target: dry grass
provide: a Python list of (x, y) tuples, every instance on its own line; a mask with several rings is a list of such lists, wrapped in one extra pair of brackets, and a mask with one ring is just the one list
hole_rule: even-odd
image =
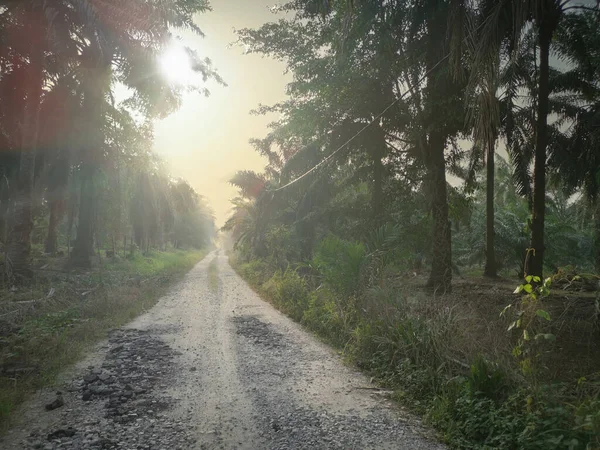
[[(516, 339), (507, 330), (510, 320), (499, 315), (508, 304), (518, 301), (519, 296), (512, 293), (519, 282), (512, 279), (489, 279), (482, 277), (466, 277), (453, 282), (453, 293), (437, 297), (423, 290), (423, 280), (418, 278), (397, 280), (395, 288), (402, 292), (406, 297), (415, 299), (412, 315), (434, 318), (446, 314), (451, 314), (457, 322), (452, 340), (446, 343), (449, 352), (462, 361), (471, 361), (480, 354), (506, 367), (515, 366), (515, 359), (510, 355)], [(552, 320), (545, 331), (556, 335), (556, 342), (543, 356), (544, 372), (546, 380), (571, 382), (584, 375), (600, 372), (600, 360), (597, 356), (597, 349), (600, 345), (600, 332), (597, 312), (596, 293), (564, 290), (555, 285), (550, 296), (543, 300), (543, 307), (550, 312)]]
[[(104, 338), (108, 330), (121, 326), (153, 306), (171, 283), (185, 274), (206, 252), (186, 251), (157, 253), (149, 256), (138, 255), (132, 260), (105, 260), (103, 264), (88, 272), (72, 273), (46, 271), (26, 288), (0, 290), (0, 429), (7, 429), (11, 413), (34, 389), (53, 384), (59, 372), (79, 359), (84, 351), (97, 341)], [(56, 259), (46, 262), (46, 266), (61, 267), (64, 261)]]

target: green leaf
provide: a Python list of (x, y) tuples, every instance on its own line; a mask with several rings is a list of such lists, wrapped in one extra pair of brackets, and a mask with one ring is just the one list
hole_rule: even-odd
[(528, 276), (526, 276), (525, 279), (527, 283), (531, 283), (532, 279), (534, 279), (534, 277), (530, 275)]
[(535, 283), (539, 283), (541, 280), (542, 279), (538, 276), (534, 276), (533, 279), (533, 280)]
[(548, 321), (552, 320), (551, 319), (550, 315), (547, 311), (540, 309), (539, 308), (536, 312), (536, 315)]
[(513, 294), (517, 294), (521, 292), (523, 290), (523, 286), (521, 285), (522, 286), (518, 286), (513, 293)]
[(524, 290), (528, 293), (532, 293), (533, 291), (533, 286), (532, 288), (531, 284), (527, 284), (523, 286), (523, 290)]
[(526, 328), (525, 330), (524, 328), (523, 333), (523, 339), (526, 341), (528, 341), (530, 337), (529, 338), (529, 334)]

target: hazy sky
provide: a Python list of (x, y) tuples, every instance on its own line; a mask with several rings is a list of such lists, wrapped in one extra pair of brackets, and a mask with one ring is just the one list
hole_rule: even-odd
[(274, 118), (252, 116), (248, 113), (260, 103), (271, 104), (283, 99), (286, 78), (283, 74), (284, 67), (281, 63), (255, 55), (243, 55), (243, 49), (236, 46), (227, 48), (236, 38), (233, 28), (256, 27), (275, 18), (267, 9), (278, 0), (212, 0), (213, 11), (199, 16), (196, 21), (206, 35), (204, 39), (190, 34), (183, 35), (184, 43), (210, 58), (229, 87), (222, 87), (213, 82), (208, 85), (212, 95), (208, 98), (198, 94), (186, 94), (180, 110), (155, 125), (155, 150), (169, 162), (172, 174), (186, 179), (200, 194), (205, 196), (215, 211), (218, 225), (222, 225), (227, 217), (230, 207), (229, 200), (236, 195), (236, 189), (229, 185), (228, 180), (239, 169), (263, 170), (265, 162), (247, 142), (251, 137), (263, 137), (267, 131), (266, 124)]

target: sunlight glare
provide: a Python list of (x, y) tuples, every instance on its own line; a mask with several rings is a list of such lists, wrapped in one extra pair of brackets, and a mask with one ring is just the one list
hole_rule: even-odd
[(164, 75), (171, 83), (181, 85), (190, 85), (194, 83), (195, 77), (195, 73), (191, 65), (191, 61), (186, 49), (179, 45), (173, 45), (166, 49), (166, 50), (160, 59), (160, 68)]

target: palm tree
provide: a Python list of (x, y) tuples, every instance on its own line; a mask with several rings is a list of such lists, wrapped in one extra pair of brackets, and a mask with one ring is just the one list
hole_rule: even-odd
[[(80, 14), (85, 15), (91, 25), (84, 28), (83, 33), (87, 44), (82, 52), (81, 67), (86, 75), (81, 82), (83, 97), (82, 109), (88, 132), (87, 139), (81, 143), (81, 162), (82, 181), (80, 201), (78, 233), (69, 264), (73, 266), (90, 266), (93, 253), (95, 186), (95, 179), (105, 145), (105, 127), (112, 81), (118, 80), (136, 91), (135, 106), (148, 117), (164, 116), (178, 105), (178, 96), (176, 90), (160, 77), (155, 68), (156, 55), (168, 44), (171, 34), (170, 27), (186, 28), (201, 33), (193, 21), (193, 14), (208, 10), (205, 0), (175, 0), (169, 4), (137, 0), (113, 1), (110, 9), (99, 4), (97, 8), (80, 6)], [(205, 77), (214, 77), (220, 80), (207, 64), (197, 61), (194, 69), (202, 72)]]
[[(469, 27), (467, 35), (470, 60), (470, 80), (467, 90), (467, 100), (470, 105), (467, 120), (472, 124), (474, 141), (471, 169), (476, 169), (477, 158), (482, 158), (486, 166), (486, 235), (484, 276), (497, 277), (497, 263), (495, 257), (494, 181), (495, 175), (495, 148), (502, 129), (503, 121), (506, 125), (506, 116), (513, 113), (513, 98), (522, 74), (522, 57), (518, 51), (508, 49), (519, 49), (514, 40), (520, 38), (512, 32), (512, 20), (510, 16), (510, 10), (497, 8), (495, 1), (484, 0), (480, 2), (474, 26)], [(501, 120), (503, 111), (505, 120)]]
[(595, 239), (594, 248), (597, 270), (600, 270), (600, 181), (597, 176), (600, 171), (600, 160), (597, 150), (600, 143), (600, 52), (600, 13), (585, 12), (580, 14), (572, 14), (565, 17), (555, 39), (554, 48), (558, 55), (570, 64), (569, 70), (554, 75), (552, 79), (552, 89), (557, 95), (551, 99), (551, 110), (560, 115), (570, 124), (566, 145), (554, 146), (550, 154), (549, 164), (566, 191), (571, 194), (581, 189), (591, 206), (595, 216)]
[[(0, 55), (3, 71), (1, 82), (5, 86), (12, 82), (13, 89), (2, 89), (2, 105), (10, 105), (12, 115), (3, 113), (2, 134), (7, 129), (20, 129), (17, 148), (21, 153), (16, 187), (14, 219), (7, 252), (14, 272), (19, 278), (31, 276), (30, 255), (32, 222), (31, 203), (39, 144), (40, 108), (45, 98), (56, 86), (59, 78), (66, 76), (74, 81), (72, 89), (78, 99), (84, 131), (80, 127), (78, 135), (87, 137), (78, 142), (73, 163), (82, 174), (81, 199), (77, 242), (72, 256), (72, 264), (89, 265), (93, 240), (94, 204), (94, 178), (105, 149), (105, 114), (112, 81), (118, 80), (136, 91), (131, 104), (149, 117), (167, 113), (178, 105), (178, 98), (171, 86), (161, 80), (155, 69), (155, 55), (168, 45), (172, 28), (185, 28), (201, 33), (193, 21), (194, 14), (208, 10), (206, 0), (174, 0), (170, 2), (155, 2), (147, 0), (93, 0), (82, 2), (59, 0), (53, 2), (2, 0), (0, 4), (0, 37), (3, 43)], [(218, 78), (208, 63), (199, 60), (194, 52), (190, 51), (190, 58), (194, 60), (194, 68), (205, 76)], [(4, 121), (9, 115), (21, 118), (14, 128), (9, 126), (10, 120)], [(26, 88), (16, 95), (21, 84)], [(50, 249), (53, 240), (50, 235)]]
[[(552, 40), (565, 18), (584, 10), (597, 8), (589, 8), (570, 0), (530, 0), (525, 2), (514, 0), (503, 0), (496, 2), (495, 6), (489, 10), (487, 28), (491, 34), (495, 33), (500, 21), (504, 20), (501, 11), (510, 11), (512, 18), (514, 36), (520, 36), (529, 24), (535, 31), (539, 62), (535, 101), (535, 142), (533, 154), (533, 184), (531, 228), (531, 242), (526, 254), (525, 270), (526, 274), (541, 276), (543, 268), (544, 248), (544, 232), (546, 185), (546, 165), (549, 135), (548, 120), (550, 109), (550, 78), (551, 74), (550, 63), (550, 52)], [(495, 45), (493, 39), (480, 39), (479, 52), (488, 53), (491, 45)]]
[(272, 219), (272, 206), (273, 194), (264, 191), (267, 185), (267, 179), (264, 175), (245, 170), (237, 172), (229, 182), (239, 189), (239, 197), (233, 200), (234, 209), (232, 217), (226, 223), (222, 230), (232, 231), (236, 240), (239, 245), (248, 245), (251, 256), (262, 258), (267, 256), (266, 235), (268, 225)]
[[(474, 152), (480, 153), (479, 148), (486, 149), (483, 153), (486, 166), (486, 238), (484, 275), (490, 277), (497, 277), (497, 267), (495, 254), (494, 225), (494, 177), (495, 173), (494, 164), (496, 143), (499, 135), (500, 117), (500, 111), (498, 95), (500, 62), (500, 43), (498, 38), (496, 48), (490, 52), (488, 59), (485, 63), (477, 62), (474, 66), (471, 76), (473, 80), (478, 80), (476, 84), (468, 89), (468, 93), (473, 91), (472, 98), (471, 114), (475, 116), (470, 118), (470, 122), (474, 122)], [(473, 33), (474, 41), (471, 45), (475, 44), (477, 33)]]
[[(42, 99), (45, 76), (45, 53), (48, 48), (48, 41), (45, 36), (49, 33), (45, 17), (48, 6), (32, 2), (25, 2), (16, 5), (12, 4), (3, 11), (0, 24), (5, 38), (6, 46), (23, 49), (18, 40), (26, 37), (28, 44), (26, 50), (13, 59), (13, 65), (27, 66), (24, 70), (25, 82), (24, 96), (18, 100), (23, 102), (20, 132), (20, 156), (19, 169), (16, 182), (14, 213), (14, 220), (7, 247), (7, 257), (13, 277), (18, 281), (32, 277), (31, 264), (31, 243), (30, 236), (33, 228), (32, 207), (32, 197), (33, 193), (40, 103)], [(14, 60), (19, 61), (15, 65)]]
[[(420, 141), (427, 173), (433, 221), (432, 246), (432, 266), (428, 286), (445, 291), (451, 290), (452, 272), (452, 255), (445, 154), (447, 142), (463, 128), (452, 119), (455, 115), (464, 117), (461, 100), (466, 84), (461, 74), (463, 70), (461, 63), (465, 48), (463, 44), (464, 28), (463, 20), (471, 12), (467, 9), (455, 9), (455, 3), (442, 0), (430, 0), (416, 3), (410, 8), (411, 26), (410, 34), (415, 46), (410, 50), (416, 54), (425, 46), (425, 56), (421, 66), (426, 80), (422, 95), (423, 108), (421, 114), (422, 135)], [(449, 51), (453, 53), (452, 58), (448, 58)]]

